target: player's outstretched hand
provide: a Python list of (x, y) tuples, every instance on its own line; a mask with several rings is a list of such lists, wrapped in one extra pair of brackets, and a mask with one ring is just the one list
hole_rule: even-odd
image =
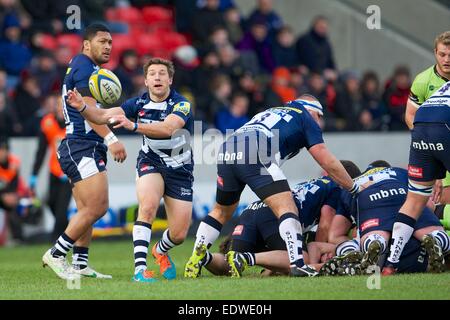
[(116, 141), (118, 142), (113, 143), (108, 146), (108, 150), (109, 150), (114, 160), (115, 161), (120, 163), (124, 162), (127, 156), (127, 154), (124, 146), (120, 141)]
[(83, 99), (81, 95), (77, 90), (75, 87), (74, 90), (68, 90), (67, 95), (67, 101), (69, 104), (70, 105), (78, 110), (81, 110), (84, 106), (85, 104)]
[(109, 123), (113, 125), (114, 125), (114, 129), (120, 128), (122, 127), (128, 130), (131, 130), (131, 132), (134, 128), (134, 123), (128, 119), (125, 115), (119, 115), (118, 116), (114, 116), (114, 117), (109, 119)]

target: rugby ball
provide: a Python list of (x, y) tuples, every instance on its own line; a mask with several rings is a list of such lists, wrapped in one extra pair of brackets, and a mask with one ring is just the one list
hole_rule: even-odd
[(111, 105), (118, 101), (122, 93), (122, 89), (120, 81), (115, 74), (111, 71), (107, 69), (102, 68), (92, 73), (89, 79), (89, 88), (92, 95), (100, 104), (105, 105)]

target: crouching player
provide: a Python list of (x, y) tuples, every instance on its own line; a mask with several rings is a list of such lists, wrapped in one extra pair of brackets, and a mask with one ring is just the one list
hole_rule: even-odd
[[(211, 254), (207, 249), (206, 245), (202, 245), (195, 253), (200, 263), (200, 267), (204, 266), (214, 274), (225, 274), (230, 270), (232, 277), (240, 277), (244, 269), (248, 266), (259, 265), (276, 272), (289, 274), (289, 261), (286, 250), (286, 246), (279, 234), (277, 218), (269, 207), (260, 201), (251, 204), (240, 214), (239, 221), (232, 234), (226, 262), (222, 254)], [(299, 212), (299, 220), (306, 235), (312, 230), (318, 229), (313, 243), (314, 237), (308, 238), (309, 242), (305, 249), (305, 259), (317, 270), (321, 268), (317, 263), (322, 263), (334, 255), (335, 245), (324, 243), (328, 237), (328, 228), (335, 214), (341, 192), (341, 188), (328, 177), (324, 176), (303, 183), (297, 184), (292, 191), (295, 203)], [(359, 169), (352, 161), (340, 161), (351, 178), (361, 174)], [(222, 250), (223, 253), (228, 250)]]
[[(398, 210), (405, 200), (407, 192), (407, 170), (399, 168), (392, 168), (385, 162), (385, 166), (372, 168), (356, 179), (357, 184), (366, 184), (366, 189), (357, 196), (357, 209), (344, 213), (338, 210), (336, 218), (332, 225), (332, 233), (337, 229), (342, 230), (349, 229), (352, 219), (358, 222), (358, 230), (360, 238), (360, 247), (363, 255), (360, 266), (361, 272), (365, 272), (369, 266), (378, 264), (382, 266), (384, 262), (380, 257), (389, 249), (387, 245), (391, 237), (392, 229)], [(427, 206), (414, 226), (414, 236), (406, 245), (398, 271), (403, 272), (442, 272), (445, 267), (444, 254), (449, 252), (450, 246), (450, 240), (439, 220)], [(325, 268), (332, 266), (331, 269), (336, 270), (339, 264), (345, 260), (346, 255), (344, 254), (329, 261)], [(347, 221), (337, 217), (342, 214), (346, 215)]]

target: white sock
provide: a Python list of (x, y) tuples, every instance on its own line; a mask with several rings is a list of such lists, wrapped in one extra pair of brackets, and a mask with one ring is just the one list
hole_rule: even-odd
[(169, 231), (170, 230), (166, 229), (163, 234), (162, 239), (158, 241), (156, 248), (157, 253), (162, 254), (167, 254), (168, 251), (177, 245), (171, 240), (169, 235)]
[(136, 221), (133, 227), (133, 240), (134, 250), (135, 270), (135, 274), (142, 270), (147, 270), (147, 259), (148, 249), (151, 238), (151, 225), (144, 222)]
[(355, 239), (351, 239), (353, 240), (348, 240), (341, 243), (336, 247), (336, 256), (340, 256), (352, 251), (360, 251), (360, 247), (358, 241)]
[(376, 240), (380, 242), (382, 247), (380, 254), (384, 253), (384, 250), (385, 252), (387, 246), (386, 241), (383, 237), (378, 234), (374, 233), (374, 234), (369, 235), (365, 240), (362, 247), (362, 250), (364, 253), (367, 252), (369, 247), (370, 243)]
[(390, 249), (390, 254), (388, 260), (390, 263), (397, 264), (399, 261), (405, 246), (410, 239), (414, 231), (414, 228), (404, 223), (400, 222), (395, 222), (393, 227), (392, 238), (392, 243)]
[(196, 238), (194, 246), (194, 250), (200, 244), (205, 244), (209, 250), (211, 246), (217, 239), (219, 237), (222, 226), (223, 225), (211, 216), (207, 216), (199, 225), (196, 235)]
[(297, 216), (293, 213), (284, 213), (280, 219), (279, 230), (281, 238), (285, 241), (288, 253), (290, 264), (301, 268), (304, 264), (302, 249), (302, 228)]
[(442, 253), (445, 255), (446, 254), (450, 251), (450, 238), (448, 234), (445, 231), (441, 230), (436, 230), (430, 233), (442, 249)]

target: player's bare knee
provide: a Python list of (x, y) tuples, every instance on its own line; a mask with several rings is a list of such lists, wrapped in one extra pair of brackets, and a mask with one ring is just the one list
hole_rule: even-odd
[(183, 243), (187, 236), (187, 230), (172, 231), (171, 229), (170, 234), (171, 241), (178, 245)]
[(218, 221), (223, 224), (230, 220), (234, 211), (234, 209), (230, 209), (228, 206), (224, 206), (216, 205), (213, 209), (209, 214), (212, 217)]

